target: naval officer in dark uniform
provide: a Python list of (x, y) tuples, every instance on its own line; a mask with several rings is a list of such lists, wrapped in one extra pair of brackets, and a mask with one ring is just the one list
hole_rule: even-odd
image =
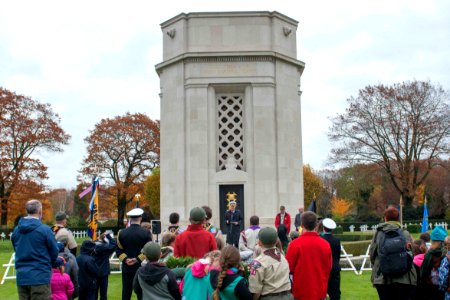
[(336, 228), (336, 224), (333, 220), (329, 218), (325, 218), (322, 222), (324, 229), (324, 233), (323, 238), (329, 243), (331, 248), (333, 261), (332, 268), (329, 278), (327, 292), (330, 296), (330, 300), (340, 300), (340, 271), (341, 269), (339, 263), (340, 260), (341, 246), (340, 240), (332, 235), (332, 230)]
[(126, 214), (130, 219), (130, 225), (129, 227), (119, 231), (117, 239), (117, 249), (116, 253), (122, 263), (122, 300), (130, 300), (133, 290), (132, 286), (134, 277), (142, 262), (145, 258), (141, 251), (146, 243), (152, 240), (151, 232), (141, 227), (140, 225), (144, 211), (140, 208), (134, 208)]

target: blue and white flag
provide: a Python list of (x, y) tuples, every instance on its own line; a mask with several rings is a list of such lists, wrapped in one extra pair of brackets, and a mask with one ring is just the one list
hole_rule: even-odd
[(424, 205), (424, 209), (422, 223), (422, 233), (427, 232), (428, 228), (428, 214), (427, 207), (426, 202), (427, 204), (426, 198), (425, 196)]

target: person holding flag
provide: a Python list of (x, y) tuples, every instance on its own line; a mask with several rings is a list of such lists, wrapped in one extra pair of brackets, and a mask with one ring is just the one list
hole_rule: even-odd
[(90, 192), (91, 192), (91, 200), (89, 205), (90, 211), (90, 219), (87, 232), (89, 236), (90, 236), (93, 241), (97, 240), (98, 215), (98, 202), (99, 182), (100, 178), (97, 174), (93, 179), (92, 184), (91, 186), (79, 194), (80, 199)]
[(97, 240), (98, 217), (98, 202), (99, 184), (99, 180), (100, 180), (99, 176), (95, 176), (93, 180), (92, 187), (92, 194), (91, 201), (89, 206), (90, 210), (90, 221), (88, 225), (88, 234), (91, 238), (93, 241)]

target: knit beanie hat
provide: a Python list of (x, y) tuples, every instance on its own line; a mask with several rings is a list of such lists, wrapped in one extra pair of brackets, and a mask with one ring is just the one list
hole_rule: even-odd
[(190, 212), (190, 219), (192, 219), (192, 221), (198, 222), (202, 221), (206, 219), (206, 213), (204, 209), (200, 207), (194, 207)]
[(431, 240), (434, 241), (444, 241), (445, 237), (447, 236), (447, 232), (446, 231), (443, 227), (439, 226), (437, 226), (432, 230), (431, 235)]
[(143, 252), (149, 261), (157, 261), (160, 257), (161, 253), (161, 249), (159, 244), (154, 242), (149, 242), (147, 243), (146, 243), (143, 249)]
[(267, 245), (273, 245), (277, 242), (278, 236), (277, 232), (274, 228), (268, 227), (261, 229), (258, 234), (258, 237), (262, 244)]

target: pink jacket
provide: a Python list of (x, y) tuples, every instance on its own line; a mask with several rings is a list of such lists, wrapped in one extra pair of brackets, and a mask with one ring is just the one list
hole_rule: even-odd
[(53, 268), (52, 271), (53, 272), (50, 284), (51, 288), (52, 296), (52, 300), (66, 300), (72, 295), (74, 291), (74, 287), (72, 283), (68, 274), (61, 274), (59, 269), (58, 269)]
[(421, 267), (422, 264), (424, 259), (425, 254), (419, 254), (415, 256), (414, 255), (413, 263), (419, 267)]

